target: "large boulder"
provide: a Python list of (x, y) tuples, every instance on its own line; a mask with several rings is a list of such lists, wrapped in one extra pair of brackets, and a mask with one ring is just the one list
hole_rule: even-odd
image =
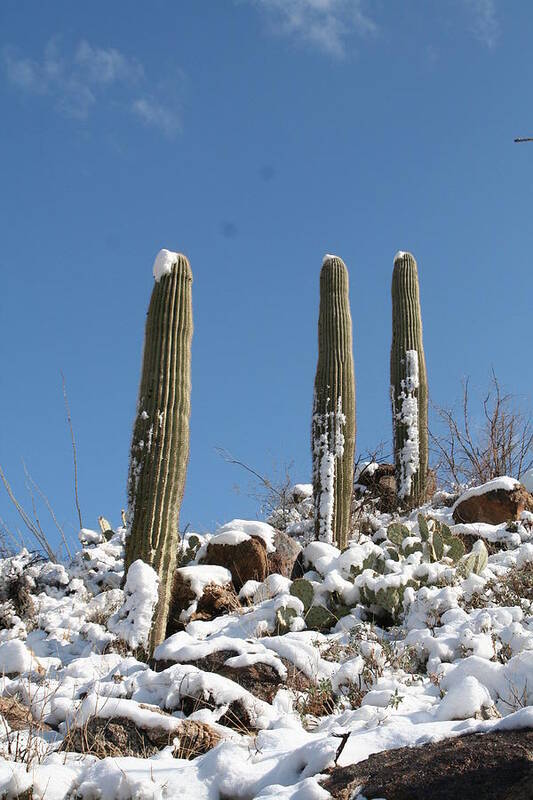
[(279, 574), (285, 577), (290, 578), (301, 577), (303, 570), (301, 564), (301, 558), (302, 548), (295, 540), (285, 533), (281, 531), (277, 531), (273, 540), (275, 552), (268, 554), (268, 574)]
[(463, 800), (531, 800), (533, 796), (533, 729), (466, 735), (416, 747), (405, 747), (374, 754), (365, 760), (347, 767), (336, 766), (329, 771), (329, 776), (322, 784), (335, 800), (350, 800), (358, 795), (367, 798), (386, 798), (390, 800), (449, 800), (454, 797)]
[(533, 511), (533, 496), (517, 481), (508, 477), (501, 477), (492, 480), (480, 486), (470, 488), (459, 497), (452, 510), (455, 523), (485, 523), (496, 525), (519, 519), (522, 511)]
[(264, 581), (268, 574), (268, 564), (267, 549), (265, 543), (261, 538), (244, 534), (240, 537), (221, 534), (209, 541), (205, 555), (202, 559), (202, 565), (214, 565), (225, 567), (231, 574), (234, 587), (237, 593), (248, 580)]

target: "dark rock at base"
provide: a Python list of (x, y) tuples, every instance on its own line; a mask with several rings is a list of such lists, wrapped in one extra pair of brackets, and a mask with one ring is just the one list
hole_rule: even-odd
[(455, 797), (464, 800), (533, 800), (533, 728), (480, 734), (471, 734), (417, 747), (408, 747), (376, 753), (364, 761), (347, 767), (335, 767), (329, 770), (329, 776), (322, 784), (335, 800), (350, 800), (359, 793), (369, 800), (385, 797), (389, 800), (450, 800)]

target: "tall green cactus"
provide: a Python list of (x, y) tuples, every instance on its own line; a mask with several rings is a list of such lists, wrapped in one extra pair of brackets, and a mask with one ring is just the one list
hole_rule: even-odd
[(312, 422), (312, 447), (315, 518), (315, 537), (323, 541), (334, 542), (340, 549), (347, 545), (349, 531), (351, 502), (353, 486), (355, 440), (356, 434), (355, 385), (352, 345), (352, 325), (349, 301), (349, 281), (347, 268), (341, 258), (327, 255), (324, 259), (320, 277), (320, 305), (318, 327), (318, 361), (316, 373)]
[(399, 252), (395, 255), (392, 283), (392, 335), (391, 358), (391, 391), (394, 447), (398, 498), (401, 504), (408, 507), (413, 507), (425, 501), (427, 489), (428, 455), (428, 395), (427, 378), (422, 336), (422, 328), (417, 267), (415, 259), (410, 253)]
[(147, 315), (142, 370), (137, 411), (132, 440), (128, 485), (128, 536), (126, 541), (125, 570), (136, 560), (140, 559), (152, 566), (159, 576), (159, 598), (153, 622), (149, 646), (150, 651), (165, 638), (173, 574), (175, 569), (179, 539), (178, 518), (184, 491), (189, 448), (191, 345), (193, 329), (192, 310), (192, 275), (187, 257), (163, 249), (157, 256), (154, 266), (155, 282)]

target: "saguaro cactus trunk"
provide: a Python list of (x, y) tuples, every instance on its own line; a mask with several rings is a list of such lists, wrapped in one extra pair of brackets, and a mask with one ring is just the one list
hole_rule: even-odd
[(155, 282), (147, 316), (141, 381), (131, 449), (128, 485), (128, 536), (126, 542), (125, 570), (138, 558), (152, 566), (160, 577), (159, 595), (150, 638), (150, 651), (165, 638), (173, 573), (175, 569), (179, 536), (178, 527), (179, 513), (184, 491), (189, 448), (191, 345), (193, 329), (192, 310), (192, 273), (186, 256), (161, 250), (154, 264)]
[(427, 377), (422, 335), (422, 328), (417, 267), (416, 261), (410, 253), (399, 252), (395, 255), (392, 282), (392, 335), (391, 358), (391, 394), (397, 490), (399, 500), (403, 506), (413, 507), (425, 501), (427, 489), (428, 457), (428, 396)]
[(349, 281), (347, 268), (341, 258), (327, 255), (324, 259), (320, 277), (320, 304), (318, 328), (318, 361), (316, 373), (312, 422), (312, 447), (315, 518), (315, 535), (318, 540), (335, 543), (340, 548), (345, 546), (348, 540), (353, 483), (356, 428), (355, 395), (355, 384), (352, 345), (352, 325), (349, 301)]

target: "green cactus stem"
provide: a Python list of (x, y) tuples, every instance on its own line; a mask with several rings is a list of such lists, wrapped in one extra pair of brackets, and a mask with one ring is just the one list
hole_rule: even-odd
[(128, 484), (128, 536), (126, 541), (125, 572), (135, 560), (140, 559), (153, 567), (159, 576), (159, 598), (153, 622), (149, 646), (150, 653), (165, 637), (173, 574), (176, 566), (179, 539), (178, 518), (184, 491), (189, 449), (191, 346), (193, 329), (192, 310), (192, 272), (185, 256), (162, 249), (154, 265), (155, 282), (147, 315), (141, 380), (132, 440)]
[(327, 255), (324, 259), (320, 277), (320, 304), (318, 328), (318, 360), (315, 383), (312, 423), (312, 447), (315, 520), (315, 535), (318, 540), (335, 543), (341, 550), (348, 542), (353, 481), (356, 428), (355, 399), (355, 384), (352, 345), (352, 325), (349, 301), (349, 281), (347, 268), (341, 258)]
[(313, 603), (314, 597), (314, 590), (311, 582), (302, 578), (293, 581), (289, 590), (290, 594), (300, 599), (304, 606), (304, 610), (307, 612)]
[(422, 324), (420, 307), (418, 278), (416, 261), (410, 253), (400, 252), (395, 256), (392, 283), (392, 340), (390, 366), (394, 446), (398, 500), (406, 507), (415, 507), (426, 500), (428, 461), (428, 395), (427, 378), (422, 336)]

